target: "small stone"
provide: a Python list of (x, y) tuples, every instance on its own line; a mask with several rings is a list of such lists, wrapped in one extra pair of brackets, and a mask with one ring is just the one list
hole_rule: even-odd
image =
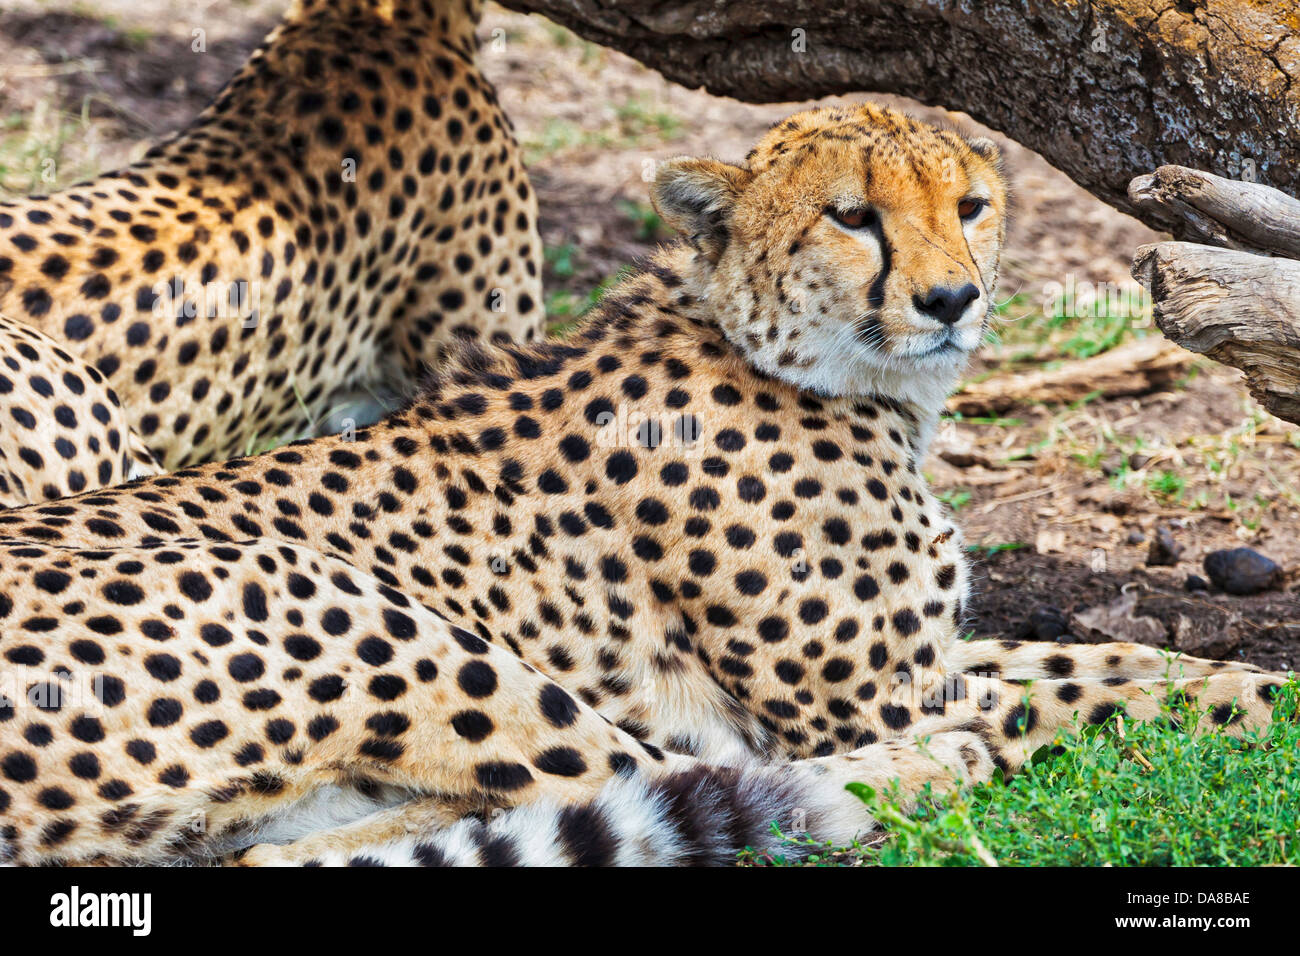
[(1155, 533), (1149, 544), (1146, 565), (1151, 566), (1175, 566), (1184, 550), (1182, 545), (1176, 542), (1168, 528), (1161, 527), (1156, 529)]
[(1177, 616), (1173, 627), (1172, 644), (1175, 649), (1191, 656), (1221, 660), (1227, 658), (1241, 643), (1241, 623), (1239, 617), (1220, 608), (1197, 608), (1195, 613)]
[(1050, 605), (1040, 605), (1033, 610), (1025, 621), (1020, 624), (1014, 634), (1015, 638), (1021, 640), (1048, 641), (1060, 641), (1069, 632), (1069, 618), (1061, 609)]
[(1139, 453), (1134, 453), (1129, 456), (1128, 463), (1130, 471), (1139, 471), (1145, 467), (1151, 460), (1151, 456)]
[(1126, 539), (1128, 544), (1134, 546), (1143, 543), (1146, 539), (1144, 532), (1137, 528), (1130, 530)]
[(1163, 646), (1168, 640), (1168, 630), (1162, 622), (1152, 617), (1136, 615), (1137, 595), (1132, 592), (1125, 592), (1108, 604), (1095, 606), (1076, 613), (1070, 618), (1070, 632), (1086, 643), (1130, 642), (1146, 644), (1150, 646)]
[(1205, 557), (1203, 565), (1210, 579), (1220, 590), (1233, 595), (1248, 595), (1275, 588), (1282, 583), (1283, 573), (1281, 567), (1267, 557), (1252, 549), (1243, 547), (1234, 549), (1213, 551)]
[(1043, 529), (1038, 532), (1035, 541), (1035, 549), (1039, 554), (1060, 553), (1064, 552), (1066, 543), (1066, 535), (1064, 529)]
[(1108, 497), (1104, 500), (1100, 502), (1099, 506), (1101, 511), (1121, 517), (1127, 515), (1133, 508), (1133, 503), (1124, 495), (1116, 494)]
[(1189, 574), (1184, 583), (1184, 590), (1191, 592), (1208, 590), (1209, 584), (1203, 577), (1195, 574)]
[(1110, 514), (1100, 513), (1091, 517), (1090, 526), (1095, 530), (1108, 535), (1115, 533), (1119, 528), (1121, 523), (1118, 517)]

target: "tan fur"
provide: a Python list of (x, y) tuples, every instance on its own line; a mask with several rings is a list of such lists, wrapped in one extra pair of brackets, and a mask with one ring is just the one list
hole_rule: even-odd
[[(879, 155), (901, 180), (879, 203), (911, 187), (887, 158), (919, 141), (917, 182), (946, 157), (968, 158), (960, 142), (869, 106), (847, 113), (807, 113), (791, 121), (814, 146), (778, 159), (779, 136), (742, 167), (676, 163), (662, 173), (655, 197), (699, 238), (662, 252), (645, 271), (613, 290), (571, 342), (466, 351), (410, 408), (351, 440), (323, 439), (0, 515), (0, 647), (28, 687), (104, 673), (109, 694), (48, 710), (19, 700), (0, 724), (0, 811), (13, 860), (148, 859), (216, 852), (258, 842), (269, 818), (323, 787), (399, 788), (411, 802), (281, 846), (260, 845), (245, 862), (547, 862), (616, 862), (649, 832), (665, 842), (665, 859), (716, 862), (803, 810), (815, 837), (846, 840), (872, 824), (842, 785), (899, 779), (909, 795), (1011, 771), (1073, 722), (1101, 722), (1119, 707), (1144, 720), (1168, 691), (1189, 694), (1231, 733), (1267, 724), (1278, 679), (1243, 665), (1162, 656), (1138, 645), (1066, 646), (959, 640), (968, 587), (961, 536), (920, 475), (919, 453), (939, 407), (888, 393), (816, 394), (802, 387), (798, 364), (760, 372), (738, 311), (806, 349), (798, 320), (779, 308), (781, 288), (808, 290), (823, 324), (851, 320), (858, 296), (878, 279), (881, 267), (825, 220), (846, 155)], [(925, 208), (919, 186), (907, 215), (884, 208), (885, 236), (910, 229), (953, 249), (950, 191)], [(878, 310), (925, 331), (905, 313), (912, 286), (899, 274)], [(522, 816), (482, 825), (442, 825), (463, 813), (515, 807)], [(840, 351), (805, 352), (817, 367), (851, 363)], [(997, 245), (1001, 215), (984, 225), (969, 241)], [(762, 178), (785, 161), (793, 164), (784, 191)], [(738, 223), (762, 209), (773, 221), (768, 231)], [(211, 818), (201, 838), (185, 827), (195, 812)], [(976, 256), (981, 277), (991, 276), (995, 252)], [(922, 361), (908, 373), (914, 380), (938, 373)], [(720, 276), (730, 262), (757, 265)]]
[[(99, 369), (121, 400), (132, 430), (167, 469), (227, 456), (307, 431), (350, 389), (410, 389), (456, 340), (527, 341), (540, 334), (543, 319), (536, 200), (525, 175), (511, 127), (473, 61), (478, 4), (332, 1), (297, 4), (208, 109), (185, 131), (153, 148), (140, 162), (49, 196), (0, 203), (0, 312), (45, 334), (79, 359)], [(22, 448), (23, 435), (7, 420), (0, 422), (0, 446), (10, 458)], [(39, 413), (49, 404), (20, 378), (17, 393)], [(94, 456), (78, 440), (78, 467), (93, 477)], [(58, 478), (28, 481), (37, 501)]]
[(35, 501), (57, 498), (105, 485), (160, 473), (162, 469), (130, 426), (116, 393), (98, 369), (71, 355), (64, 346), (30, 326), (0, 316), (0, 442), (0, 507), (13, 507)]
[[(798, 115), (774, 126), (739, 167), (711, 160), (676, 161), (660, 168), (656, 193), (661, 215), (695, 240), (716, 265), (700, 293), (725, 306), (716, 317), (733, 344), (759, 369), (823, 395), (886, 394), (933, 406), (951, 389), (968, 352), (980, 344), (991, 308), (999, 254), (1005, 233), (1006, 189), (991, 143), (976, 151), (954, 132), (926, 126), (892, 110), (866, 105), (853, 109), (824, 109)], [(914, 301), (935, 290), (968, 284), (979, 290), (958, 323), (948, 329), (918, 311)], [(875, 222), (858, 230), (842, 228), (826, 210), (870, 209)], [(718, 210), (701, 215), (699, 201), (727, 207), (723, 240), (712, 229)], [(958, 205), (970, 196), (988, 204), (967, 223), (958, 216)]]

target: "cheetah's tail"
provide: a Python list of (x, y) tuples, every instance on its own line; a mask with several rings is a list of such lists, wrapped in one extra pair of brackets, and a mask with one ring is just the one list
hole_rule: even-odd
[[(334, 851), (312, 860), (321, 865), (528, 866), (608, 865), (632, 866), (729, 865), (748, 847), (757, 858), (781, 857), (793, 863), (820, 849), (808, 836), (843, 842), (871, 825), (863, 804), (842, 790), (832, 794), (811, 775), (791, 772), (789, 765), (724, 768), (702, 765), (657, 779), (625, 778), (613, 781), (587, 803), (563, 806), (542, 801), (502, 812), (486, 823), (470, 817), (449, 827), (350, 852)], [(771, 831), (774, 821), (785, 834), (803, 834), (786, 840)]]

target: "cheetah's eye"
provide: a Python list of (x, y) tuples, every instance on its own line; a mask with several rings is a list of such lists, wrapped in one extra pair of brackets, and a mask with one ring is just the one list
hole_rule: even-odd
[(874, 211), (866, 207), (857, 207), (847, 210), (843, 210), (833, 207), (828, 207), (828, 212), (836, 222), (847, 228), (854, 229), (861, 229), (868, 226), (874, 221), (875, 215)]
[(957, 208), (959, 216), (962, 220), (970, 220), (976, 217), (983, 208), (987, 204), (985, 200), (974, 198), (967, 198), (959, 202)]

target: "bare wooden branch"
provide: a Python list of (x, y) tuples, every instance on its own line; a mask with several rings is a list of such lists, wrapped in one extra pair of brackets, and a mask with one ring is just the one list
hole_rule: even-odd
[(1279, 255), (1300, 259), (1300, 201), (1263, 184), (1226, 179), (1202, 171), (1176, 166), (1165, 166), (1148, 175), (1136, 177), (1129, 185), (1129, 198), (1141, 208), (1165, 207), (1188, 220), (1188, 232), (1199, 233), (1198, 237), (1209, 244)]
[(1183, 233), (1197, 235), (1214, 246), (1172, 242), (1143, 246), (1136, 253), (1132, 275), (1151, 292), (1155, 320), (1166, 336), (1186, 348), (1244, 371), (1251, 394), (1276, 416), (1300, 424), (1300, 260), (1300, 201), (1261, 184), (1230, 180), (1182, 167), (1163, 167), (1130, 183), (1130, 197), (1146, 209), (1165, 209), (1187, 223)]
[(1244, 371), (1251, 394), (1275, 416), (1300, 424), (1300, 261), (1179, 242), (1168, 242), (1139, 247), (1132, 275), (1152, 292), (1155, 321), (1167, 337), (1186, 348)]
[(967, 415), (999, 413), (1029, 402), (1061, 404), (1077, 401), (1093, 394), (1111, 397), (1141, 395), (1168, 387), (1181, 376), (1192, 359), (1185, 350), (1158, 336), (1135, 340), (1087, 359), (1065, 362), (1055, 369), (997, 376), (968, 384), (948, 400), (948, 409)]
[(1260, 181), (1300, 195), (1300, 20), (1293, 0), (1196, 0), (1034, 0), (853, 0), (815, 5), (804, 0), (502, 0), (511, 9), (543, 14), (595, 42), (621, 50), (678, 82), (750, 101), (778, 102), (853, 91), (896, 93), (964, 112), (1034, 149), (1096, 196), (1178, 237), (1199, 238), (1169, 205), (1137, 205), (1125, 190), (1131, 177), (1168, 164), (1197, 166), (1236, 176), (1253, 169)]

